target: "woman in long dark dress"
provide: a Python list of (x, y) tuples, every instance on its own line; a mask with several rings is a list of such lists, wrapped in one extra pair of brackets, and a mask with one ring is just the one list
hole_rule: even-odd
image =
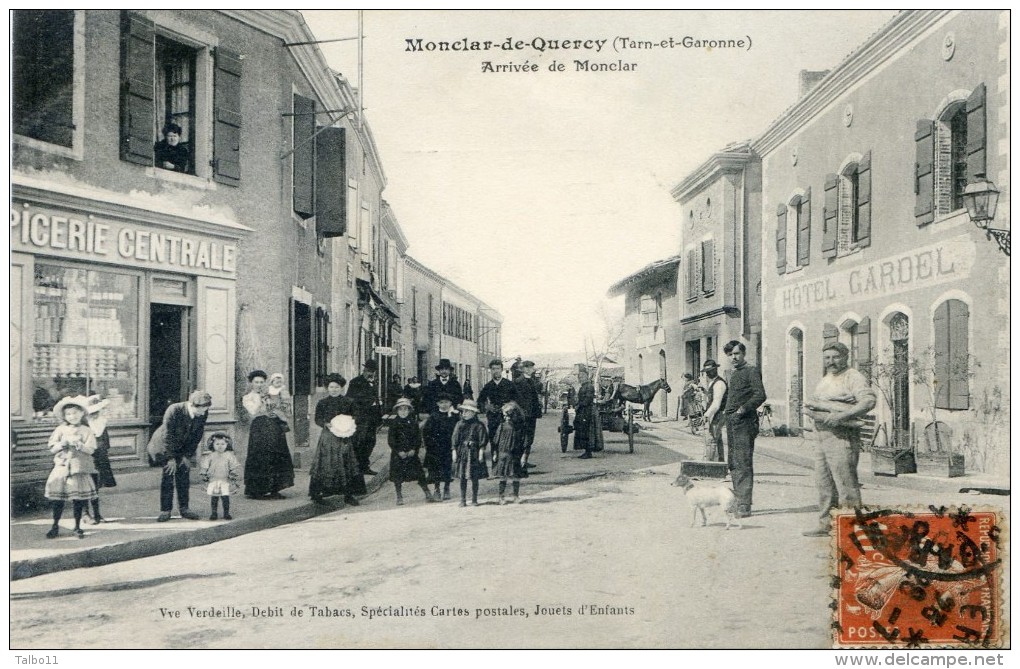
[(247, 453), (244, 468), (245, 497), (253, 498), (283, 499), (279, 491), (294, 486), (294, 469), (282, 422), (275, 417), (268, 396), (267, 383), (268, 375), (263, 370), (255, 370), (248, 375), (252, 390), (242, 398), (242, 403), (251, 420)]
[[(92, 456), (97, 473), (92, 474), (92, 478), (97, 490), (104, 487), (115, 487), (117, 483), (113, 473), (111, 463), (109, 458), (110, 440), (107, 428), (107, 414), (105, 410), (109, 403), (109, 400), (101, 400), (99, 394), (88, 397), (89, 406), (87, 408), (88, 424), (96, 439), (96, 449)], [(92, 510), (92, 524), (98, 524), (106, 521), (100, 514), (99, 498), (91, 500)]]
[(354, 496), (366, 494), (364, 479), (359, 470), (351, 439), (353, 435), (343, 436), (343, 429), (337, 435), (329, 428), (337, 415), (353, 416), (353, 402), (341, 394), (347, 380), (339, 374), (332, 374), (327, 377), (327, 397), (316, 403), (315, 422), (322, 430), (310, 470), (309, 496), (315, 501), (321, 501), (325, 496), (342, 495), (346, 504), (359, 505)]

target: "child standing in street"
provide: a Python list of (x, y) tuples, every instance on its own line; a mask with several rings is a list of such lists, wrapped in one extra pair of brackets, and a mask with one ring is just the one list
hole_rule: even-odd
[(91, 456), (96, 449), (96, 440), (91, 429), (83, 422), (89, 401), (84, 396), (64, 397), (54, 406), (53, 414), (64, 421), (52, 433), (48, 442), (50, 450), (54, 455), (54, 466), (46, 482), (44, 492), (45, 497), (53, 501), (53, 524), (45, 537), (56, 538), (59, 532), (59, 523), (67, 500), (72, 500), (75, 525), (74, 531), (79, 538), (84, 538), (84, 532), (80, 527), (83, 512), (89, 501), (97, 499), (96, 487), (91, 475), (97, 473)]
[(500, 479), (499, 488), (499, 504), (506, 504), (505, 495), (507, 480), (512, 479), (513, 500), (516, 504), (519, 500), (520, 481), (522, 465), (524, 416), (516, 402), (511, 401), (504, 404), (501, 409), (503, 417), (492, 439), (492, 456), (494, 460), (494, 475)]
[(460, 405), (461, 419), (455, 427), (452, 438), (454, 475), (460, 482), (461, 499), (459, 507), (466, 507), (466, 492), (468, 479), (470, 478), (472, 489), (472, 506), (478, 506), (477, 496), (480, 478), (487, 478), (488, 472), (485, 463), (485, 447), (490, 437), (484, 425), (476, 419), (479, 409), (475, 400), (467, 399)]
[[(452, 436), (459, 417), (452, 408), (453, 404), (452, 398), (446, 393), (438, 395), (437, 404), (438, 409), (430, 414), (423, 427), (423, 436), (425, 448), (425, 466), (427, 470), (429, 482), (435, 485), (435, 499), (450, 500), (450, 483), (452, 479)], [(440, 499), (440, 483), (443, 483), (443, 493)]]
[(96, 472), (91, 475), (97, 491), (97, 497), (91, 501), (92, 511), (92, 523), (97, 524), (105, 522), (105, 518), (101, 517), (98, 490), (105, 487), (113, 487), (117, 485), (109, 458), (110, 440), (107, 428), (108, 418), (107, 408), (109, 400), (101, 399), (99, 395), (93, 395), (88, 398), (89, 405), (87, 409), (87, 422), (96, 440), (96, 450), (92, 455)]
[(225, 432), (216, 432), (208, 438), (206, 454), (202, 457), (201, 468), (202, 481), (207, 482), (207, 492), (211, 497), (211, 514), (208, 520), (218, 520), (218, 502), (222, 499), (224, 520), (233, 520), (230, 511), (230, 499), (231, 489), (238, 487), (240, 479), (240, 465), (233, 451), (231, 438)]
[(402, 482), (417, 482), (424, 493), (427, 502), (433, 501), (426, 482), (425, 474), (418, 456), (422, 440), (421, 431), (413, 412), (413, 402), (407, 398), (399, 398), (394, 405), (396, 416), (388, 430), (388, 443), (391, 449), (390, 468), (389, 478), (395, 485), (397, 505), (403, 505)]

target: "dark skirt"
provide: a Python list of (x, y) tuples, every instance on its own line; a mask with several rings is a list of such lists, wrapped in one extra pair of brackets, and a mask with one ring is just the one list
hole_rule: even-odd
[(363, 477), (360, 472), (350, 437), (342, 439), (336, 436), (325, 427), (321, 433), (309, 474), (310, 478), (309, 493), (312, 498), (316, 498), (334, 495), (363, 495), (367, 492)]
[(97, 447), (94, 453), (92, 454), (97, 473), (93, 475), (93, 480), (97, 488), (110, 487), (115, 487), (117, 484), (113, 473), (109, 455), (110, 444), (108, 431), (104, 431), (103, 434), (96, 438), (97, 443)]
[(397, 450), (391, 450), (389, 474), (389, 480), (396, 483), (425, 481), (425, 473), (423, 469), (422, 464), (417, 455), (412, 451), (403, 451), (409, 455), (405, 458), (400, 458)]
[[(453, 467), (453, 472), (454, 478), (461, 480), (472, 479), (483, 479), (488, 477), (488, 469), (484, 461), (479, 461), (479, 449), (476, 447), (468, 447), (462, 446), (458, 451), (458, 458)], [(482, 453), (484, 457), (484, 449)]]
[(279, 421), (267, 416), (259, 416), (252, 422), (249, 436), (248, 449), (244, 469), (245, 496), (258, 497), (276, 492), (294, 486), (294, 473), (293, 462), (287, 444), (286, 437)]
[(426, 452), (424, 460), (424, 465), (427, 471), (429, 483), (449, 482), (452, 481), (452, 447), (443, 448), (439, 447), (430, 448), (426, 446)]

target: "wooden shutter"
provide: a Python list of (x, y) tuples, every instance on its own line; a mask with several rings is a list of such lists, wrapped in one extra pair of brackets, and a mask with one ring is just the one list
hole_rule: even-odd
[(341, 128), (323, 128), (316, 138), (316, 169), (315, 192), (316, 222), (319, 234), (328, 238), (345, 236), (347, 229), (347, 180), (345, 168), (345, 130)]
[(959, 300), (950, 300), (946, 303), (949, 307), (948, 329), (949, 333), (949, 382), (948, 409), (969, 409), (969, 309), (966, 303)]
[(949, 301), (945, 301), (937, 307), (933, 317), (934, 333), (934, 365), (935, 398), (936, 408), (950, 409), (949, 402), (951, 380), (949, 372), (950, 362)]
[(839, 330), (834, 324), (828, 323), (823, 324), (823, 340), (822, 347), (823, 349), (830, 344), (838, 342), (839, 336)]
[(804, 196), (801, 197), (801, 201), (798, 211), (797, 266), (807, 266), (810, 261), (811, 206), (810, 193), (810, 188), (808, 188)]
[(870, 382), (871, 378), (871, 366), (872, 362), (871, 349), (871, 322), (869, 317), (863, 317), (857, 326), (857, 359), (855, 362), (857, 368)]
[(780, 204), (777, 209), (776, 251), (777, 256), (776, 263), (777, 269), (779, 274), (784, 274), (786, 270), (786, 248), (787, 236), (786, 232), (787, 220), (787, 206)]
[(315, 172), (315, 142), (312, 137), (315, 131), (315, 114), (316, 104), (314, 100), (295, 94), (293, 98), (293, 133), (294, 149), (292, 157), (293, 163), (293, 211), (303, 218), (309, 218), (315, 214), (314, 188)]
[(121, 113), (120, 156), (122, 160), (148, 166), (153, 166), (155, 128), (154, 83), (155, 49), (154, 23), (140, 15), (124, 11), (121, 21)]
[(968, 183), (974, 183), (980, 175), (987, 175), (986, 169), (987, 155), (986, 151), (987, 137), (987, 120), (986, 87), (983, 83), (977, 86), (966, 101), (967, 129), (967, 143), (966, 147), (967, 163), (967, 177)]
[(823, 232), (821, 252), (823, 258), (831, 258), (837, 256), (837, 236), (839, 204), (838, 206), (839, 178), (836, 174), (828, 174), (825, 179), (824, 192), (823, 221)]
[(291, 298), (291, 323), (292, 327), (291, 338), (292, 345), (291, 352), (292, 389), (293, 395), (307, 395), (311, 393), (312, 362), (312, 331), (313, 327), (311, 307), (307, 304)]
[(697, 257), (693, 248), (687, 252), (687, 299), (692, 300), (698, 297), (698, 285), (696, 281), (698, 274), (696, 270)]
[(702, 279), (702, 288), (705, 293), (709, 293), (714, 292), (715, 288), (714, 277), (714, 240), (707, 240), (702, 243), (702, 270), (703, 274)]
[(867, 151), (858, 164), (858, 184), (856, 205), (858, 220), (858, 234), (856, 242), (861, 247), (870, 246), (871, 238), (871, 152)]
[(234, 186), (238, 185), (241, 178), (240, 161), (240, 135), (242, 123), (241, 99), (242, 62), (239, 54), (217, 47), (215, 55), (214, 102), (214, 145), (213, 176), (217, 182)]
[(918, 120), (915, 135), (915, 174), (914, 178), (915, 204), (915, 222), (919, 227), (934, 221), (934, 187), (935, 125), (932, 120)]

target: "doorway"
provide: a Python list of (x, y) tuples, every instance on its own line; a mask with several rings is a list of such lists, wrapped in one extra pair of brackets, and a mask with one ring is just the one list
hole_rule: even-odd
[(154, 427), (159, 425), (167, 408), (172, 404), (186, 400), (192, 385), (191, 307), (178, 305), (153, 303), (150, 307), (149, 362), (149, 422)]
[(794, 328), (790, 333), (790, 371), (789, 404), (790, 409), (789, 422), (791, 426), (803, 427), (804, 377), (804, 334), (799, 328)]
[(897, 449), (910, 449), (910, 398), (909, 321), (906, 315), (896, 312), (889, 321), (893, 357), (892, 390), (892, 440)]
[[(664, 350), (660, 350), (659, 355), (659, 377), (663, 380), (668, 382), (667, 375), (667, 358)], [(668, 395), (663, 389), (659, 395), (659, 414), (665, 419), (668, 415)]]

